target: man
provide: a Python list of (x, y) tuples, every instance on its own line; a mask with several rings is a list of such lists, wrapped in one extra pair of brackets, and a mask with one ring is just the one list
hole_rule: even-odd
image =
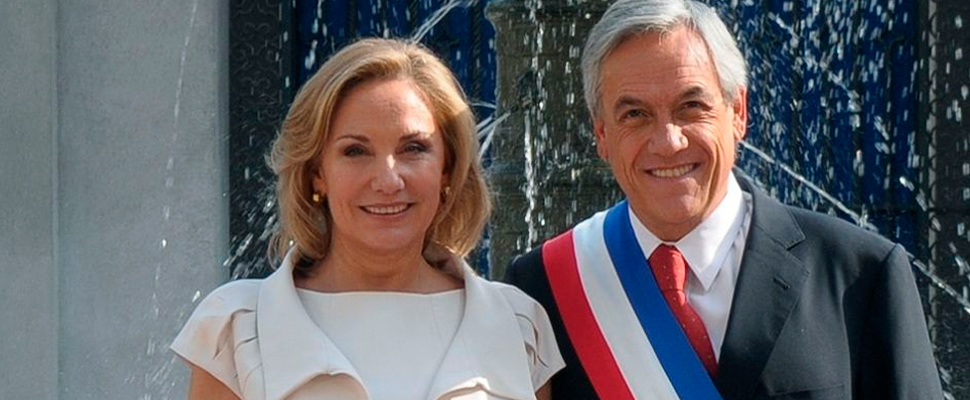
[(713, 9), (691, 0), (621, 0), (609, 8), (589, 36), (582, 61), (587, 103), (593, 119), (598, 152), (609, 164), (627, 200), (578, 224), (575, 228), (512, 262), (505, 279), (540, 301), (549, 311), (567, 367), (552, 379), (553, 397), (560, 399), (788, 398), (809, 399), (941, 399), (941, 388), (912, 271), (902, 247), (832, 217), (782, 205), (733, 175), (736, 145), (746, 133), (746, 66), (734, 40)]

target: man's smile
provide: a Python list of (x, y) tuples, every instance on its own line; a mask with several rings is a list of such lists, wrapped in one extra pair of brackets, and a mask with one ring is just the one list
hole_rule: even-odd
[(683, 176), (695, 170), (700, 165), (697, 163), (692, 163), (675, 167), (667, 168), (662, 168), (648, 169), (647, 173), (654, 177), (663, 178), (675, 178)]

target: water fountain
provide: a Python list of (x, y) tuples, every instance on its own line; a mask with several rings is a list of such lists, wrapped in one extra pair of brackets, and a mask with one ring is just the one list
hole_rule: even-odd
[(491, 151), (493, 160), (489, 170), (494, 187), (496, 203), (503, 205), (493, 218), (491, 232), (490, 266), (492, 277), (500, 278), (512, 256), (520, 254), (621, 198), (608, 168), (596, 155), (590, 121), (583, 98), (580, 56), (586, 34), (609, 4), (605, 1), (541, 4), (537, 2), (497, 1), (489, 4), (488, 16), (497, 29), (498, 79), (499, 104), (496, 113), (509, 115), (509, 119), (496, 129)]

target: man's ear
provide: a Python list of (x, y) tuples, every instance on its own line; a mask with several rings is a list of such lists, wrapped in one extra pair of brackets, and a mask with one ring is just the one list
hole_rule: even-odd
[(605, 124), (602, 118), (596, 116), (593, 120), (593, 129), (596, 142), (596, 146), (598, 155), (604, 160), (609, 160), (609, 155), (608, 150), (606, 144), (606, 139)]
[(732, 107), (732, 111), (734, 114), (734, 139), (737, 141), (744, 139), (746, 135), (747, 123), (747, 92), (745, 87), (742, 86), (737, 89)]

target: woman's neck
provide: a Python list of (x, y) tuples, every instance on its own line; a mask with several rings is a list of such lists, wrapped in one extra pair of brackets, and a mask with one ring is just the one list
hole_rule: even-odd
[(430, 266), (423, 256), (420, 244), (396, 251), (376, 251), (372, 249), (363, 249), (358, 246), (338, 240), (333, 240), (326, 257), (315, 264), (308, 276), (298, 279), (297, 287), (324, 292), (373, 291), (387, 291), (421, 293), (431, 293), (460, 288), (461, 282), (447, 274)]

